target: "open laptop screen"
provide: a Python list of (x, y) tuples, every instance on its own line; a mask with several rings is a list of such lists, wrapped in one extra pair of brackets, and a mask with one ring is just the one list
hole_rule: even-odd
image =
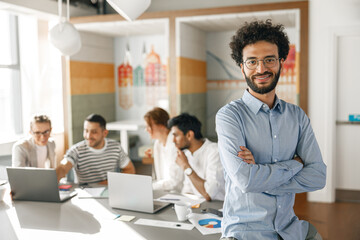
[(159, 202), (154, 203), (152, 185), (152, 180), (151, 176), (140, 175), (136, 174), (128, 174), (122, 173), (108, 172), (108, 181), (109, 201), (109, 205), (114, 208), (118, 208), (142, 212), (153, 213), (169, 205), (169, 203)]
[(62, 194), (62, 198), (60, 198), (56, 173), (55, 169), (29, 168), (31, 167), (7, 167), (7, 172), (10, 185), (13, 197), (13, 200), (41, 201), (50, 202), (60, 202), (72, 197), (75, 193), (68, 194), (66, 195)]

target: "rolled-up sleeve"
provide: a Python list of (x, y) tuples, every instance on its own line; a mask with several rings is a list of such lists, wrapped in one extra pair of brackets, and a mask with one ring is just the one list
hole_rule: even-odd
[(212, 144), (214, 145), (211, 149), (211, 150), (210, 154), (209, 152), (207, 158), (208, 159), (208, 163), (206, 171), (206, 177), (204, 185), (206, 191), (213, 200), (224, 200), (225, 192), (225, 184), (223, 172), (223, 168), (221, 164), (218, 152), (217, 144)]

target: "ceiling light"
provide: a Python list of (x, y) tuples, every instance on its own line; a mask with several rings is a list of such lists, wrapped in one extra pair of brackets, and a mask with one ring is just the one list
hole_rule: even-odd
[(67, 0), (67, 20), (65, 21), (62, 20), (62, 1), (58, 0), (59, 23), (52, 28), (49, 32), (49, 39), (53, 46), (57, 48), (62, 54), (66, 56), (70, 56), (78, 52), (81, 48), (81, 40), (79, 32), (76, 29), (73, 24), (69, 23), (69, 0)]
[(110, 5), (110, 6), (127, 20), (132, 21), (139, 17), (140, 15), (144, 13), (146, 9), (150, 6), (151, 2), (151, 0), (106, 0)]
[(49, 37), (50, 41), (53, 45), (55, 47), (63, 54), (61, 55), (70, 56), (78, 52), (81, 48), (81, 40), (80, 35), (79, 33), (71, 23), (67, 22), (60, 22), (51, 29), (49, 33)]

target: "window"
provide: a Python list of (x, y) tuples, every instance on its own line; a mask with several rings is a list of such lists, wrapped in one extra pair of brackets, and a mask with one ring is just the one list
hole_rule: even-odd
[(53, 133), (60, 133), (64, 131), (63, 126), (63, 108), (61, 55), (55, 48), (50, 45), (48, 38), (49, 22), (30, 15), (13, 15), (9, 13), (0, 11), (0, 29), (2, 36), (0, 39), (0, 110), (1, 114), (0, 121), (0, 142), (8, 142), (19, 139), (19, 135), (26, 135), (29, 131), (29, 122), (33, 114), (46, 114), (52, 119)]
[(0, 111), (2, 116), (0, 119), (0, 131), (4, 137), (22, 133), (23, 132), (22, 125), (21, 97), (20, 78), (20, 73), (18, 37), (17, 17), (4, 12), (0, 12), (0, 31), (3, 35), (0, 39), (0, 77), (1, 81), (0, 88)]

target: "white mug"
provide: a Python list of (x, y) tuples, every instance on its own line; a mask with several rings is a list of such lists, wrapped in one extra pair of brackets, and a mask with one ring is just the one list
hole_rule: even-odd
[(191, 206), (191, 205), (184, 203), (176, 203), (175, 202), (174, 207), (178, 220), (180, 221), (184, 221), (188, 219), (190, 214), (192, 213)]

